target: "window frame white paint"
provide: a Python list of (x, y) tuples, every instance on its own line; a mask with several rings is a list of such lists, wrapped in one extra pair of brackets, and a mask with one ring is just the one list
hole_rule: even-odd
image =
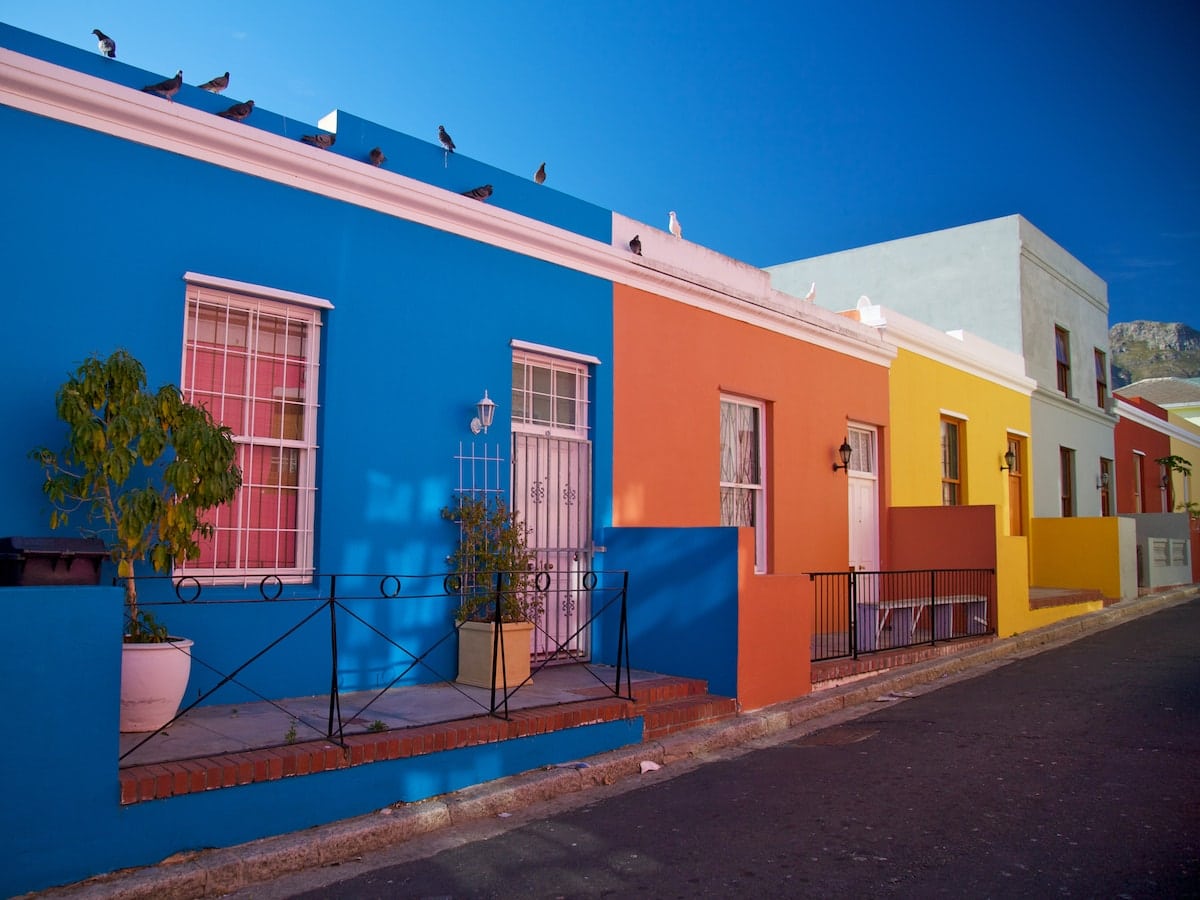
[[(518, 432), (588, 440), (590, 432), (590, 407), (591, 367), (597, 363), (594, 358), (512, 341), (512, 356), (513, 381), (510, 396), (511, 410), (510, 423), (512, 431)], [(549, 393), (536, 392), (532, 388), (536, 369), (546, 370), (550, 375)], [(574, 384), (574, 397), (563, 397), (558, 394), (559, 375), (570, 377)], [(540, 397), (548, 398), (550, 405), (550, 419), (535, 418), (535, 401)], [(559, 418), (559, 402), (567, 402), (573, 411), (573, 422), (568, 423)], [(523, 369), (521, 386), (516, 383), (516, 370), (519, 365)]]
[[(229, 506), (236, 514), (235, 541), (239, 554), (246, 548), (250, 531), (249, 503), (243, 503), (251, 486), (245, 463), (252, 458), (255, 450), (277, 451), (282, 462), (284, 450), (296, 452), (296, 485), (295, 555), (293, 565), (254, 566), (243, 564), (200, 566), (195, 562), (176, 562), (175, 574), (195, 578), (205, 584), (240, 579), (244, 582), (269, 575), (288, 583), (309, 583), (314, 574), (316, 483), (318, 445), (319, 381), (322, 310), (334, 308), (327, 300), (188, 272), (186, 279), (183, 341), (181, 351), (181, 390), (187, 398), (197, 389), (194, 373), (189, 371), (189, 352), (198, 335), (198, 320), (193, 316), (200, 307), (244, 311), (253, 322), (254, 335), (263, 316), (304, 325), (303, 353), (299, 358), (303, 384), (302, 432), (298, 438), (284, 438), (282, 434), (275, 438), (254, 437), (230, 422), (238, 448), (238, 459), (243, 468), (243, 485)], [(275, 396), (284, 397), (288, 387), (274, 389)], [(248, 359), (255, 359), (257, 350), (248, 353)], [(243, 401), (252, 408), (253, 397)]]
[[(755, 534), (755, 573), (760, 574), (768, 572), (767, 492), (766, 423), (767, 405), (765, 401), (721, 391), (719, 413), (722, 424), (720, 428), (720, 453), (719, 486), (722, 496), (720, 507), (720, 524), (754, 528)], [(723, 424), (726, 404), (753, 411), (755, 424), (756, 481), (732, 481), (724, 478), (727, 449)], [(751, 498), (752, 523), (748, 525), (738, 522), (726, 522), (726, 507), (723, 496), (726, 490), (749, 491)]]

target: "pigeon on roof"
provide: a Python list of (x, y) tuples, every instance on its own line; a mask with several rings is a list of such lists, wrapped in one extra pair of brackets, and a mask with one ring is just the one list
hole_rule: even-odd
[(540, 185), (544, 183), (546, 179), (545, 163), (543, 161), (535, 173), (534, 178), (535, 182)]
[(487, 184), (468, 191), (463, 191), (461, 195), (481, 201), (487, 200), (493, 194), (493, 185)]
[(214, 93), (219, 93), (226, 89), (229, 84), (230, 74), (227, 70), (223, 75), (216, 77), (198, 86), (202, 90), (208, 91)]
[(236, 121), (241, 122), (250, 115), (254, 108), (254, 100), (249, 100), (243, 103), (237, 103), (222, 112), (218, 113), (219, 116)]
[(675, 211), (669, 211), (669, 232), (678, 238), (682, 238), (682, 229), (679, 221), (677, 218)]
[(642, 246), (639, 235), (635, 235), (628, 243), (629, 248), (635, 255), (642, 256)]
[(171, 101), (176, 93), (177, 94), (182, 84), (182, 70), (179, 70), (173, 78), (154, 84), (146, 86), (142, 89), (145, 92), (157, 93)]
[(439, 140), (447, 152), (455, 152), (456, 146), (451, 138), (442, 125), (438, 125), (438, 134)]
[(116, 58), (116, 45), (114, 40), (102, 32), (98, 29), (93, 29), (92, 32), (97, 38), (99, 52), (109, 58)]
[(300, 138), (301, 141), (318, 148), (323, 149), (328, 149), (333, 146), (336, 140), (336, 135), (332, 134), (323, 134), (305, 135)]
[(377, 167), (382, 166), (387, 160), (380, 147), (374, 147), (369, 154), (369, 160), (371, 164)]

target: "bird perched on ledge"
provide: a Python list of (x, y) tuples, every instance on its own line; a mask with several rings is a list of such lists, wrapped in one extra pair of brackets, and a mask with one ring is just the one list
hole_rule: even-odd
[(535, 182), (540, 185), (544, 183), (546, 179), (545, 162), (542, 162), (538, 169), (535, 173), (534, 178)]
[(231, 120), (240, 122), (247, 118), (254, 109), (254, 100), (249, 100), (243, 103), (237, 103), (217, 115)]
[(380, 147), (374, 147), (369, 154), (369, 160), (371, 164), (377, 167), (382, 166), (387, 160), (387, 159)]
[(228, 87), (230, 78), (230, 74), (227, 70), (223, 75), (216, 77), (198, 86), (202, 90), (214, 93), (220, 93)]
[(145, 86), (142, 91), (154, 93), (166, 97), (170, 102), (178, 92), (182, 84), (182, 70), (179, 70), (173, 78), (151, 85)]
[(98, 48), (100, 53), (109, 58), (116, 58), (116, 45), (114, 40), (106, 35), (98, 29), (93, 29), (92, 33), (95, 35), (98, 41)]
[(642, 256), (642, 246), (639, 235), (635, 235), (628, 243), (629, 248), (635, 255)]
[(328, 149), (333, 146), (336, 140), (336, 135), (332, 134), (317, 134), (313, 135), (305, 135), (300, 138), (301, 141), (321, 149)]
[(493, 194), (493, 185), (487, 184), (468, 191), (461, 192), (463, 196), (481, 201), (485, 201)]
[(439, 140), (447, 152), (450, 153), (455, 152), (456, 146), (451, 138), (442, 125), (438, 125), (438, 134)]

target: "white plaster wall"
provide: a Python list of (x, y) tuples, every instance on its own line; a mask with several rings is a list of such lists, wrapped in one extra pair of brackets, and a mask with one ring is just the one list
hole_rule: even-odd
[(1131, 599), (1136, 597), (1138, 592), (1137, 577), (1136, 548), (1137, 541), (1136, 524), (1131, 518), (1120, 517), (1118, 522), (1121, 599)]
[(1094, 350), (1101, 350), (1110, 364), (1107, 287), (1103, 281), (1024, 219), (1020, 219), (1021, 235), (1020, 274), (1024, 352), (1027, 373), (1048, 391), (1057, 391), (1055, 326), (1063, 327), (1069, 334), (1071, 365), (1071, 393), (1081, 404), (1097, 408)]
[(1075, 479), (1076, 517), (1101, 516), (1100, 493), (1096, 486), (1101, 457), (1112, 459), (1114, 455), (1114, 429), (1109, 417), (1097, 410), (1091, 410), (1052, 392), (1040, 389), (1033, 394), (1031, 409), (1033, 481), (1033, 517), (1056, 518), (1061, 516), (1059, 451), (1061, 446), (1075, 450)]
[(1022, 341), (1019, 262), (1021, 217), (1011, 216), (773, 266), (766, 268), (776, 289), (801, 297), (816, 283), (816, 304), (837, 310), (853, 308), (860, 296), (945, 332), (962, 329), (981, 335), (1002, 348), (1018, 354), (1023, 352)]

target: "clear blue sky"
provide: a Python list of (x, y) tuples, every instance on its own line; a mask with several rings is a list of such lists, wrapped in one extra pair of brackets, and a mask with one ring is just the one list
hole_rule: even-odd
[(1112, 322), (1146, 319), (1200, 325), (1195, 296), (1200, 283), (1200, 3), (1188, 2), (827, 2), (731, 3), (706, 0), (423, 2), (81, 2), (77, 0), (0, 0), (0, 20), (73, 45), (92, 49), (97, 26), (118, 41), (118, 59), (169, 77), (179, 67), (192, 85), (230, 69), (230, 96), (312, 124), (335, 107), (433, 142), (444, 123), (463, 153), (514, 173), (529, 174), (545, 159), (551, 187), (665, 229), (668, 209), (677, 210), (687, 238), (755, 265), (767, 265), (1014, 213), (1022, 214), (1108, 282)]

